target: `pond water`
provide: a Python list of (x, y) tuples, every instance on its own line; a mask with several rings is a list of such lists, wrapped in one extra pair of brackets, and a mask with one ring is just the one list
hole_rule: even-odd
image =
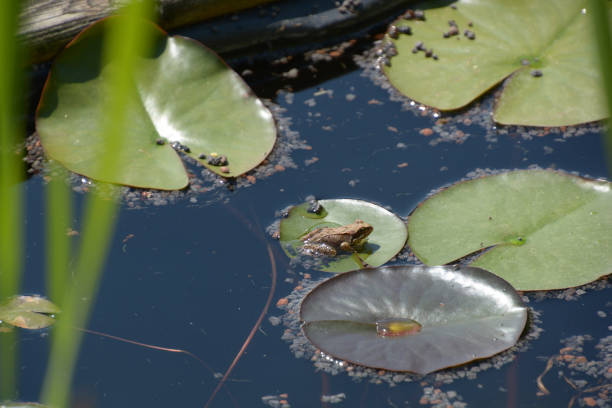
[[(284, 399), (292, 407), (382, 407), (449, 406), (566, 407), (575, 396), (574, 406), (610, 406), (610, 364), (612, 360), (612, 289), (606, 280), (577, 291), (558, 291), (548, 295), (529, 294), (528, 305), (538, 313), (537, 335), (529, 339), (498, 368), (480, 369), (480, 361), (460, 369), (473, 373), (447, 381), (434, 375), (413, 382), (378, 380), (375, 374), (358, 381), (344, 371), (334, 375), (317, 368), (309, 358), (296, 358), (289, 342), (281, 339), (287, 327), (270, 323), (269, 317), (282, 317), (288, 311), (274, 306), (278, 299), (288, 297), (308, 272), (314, 281), (331, 275), (294, 266), (265, 229), (277, 220), (277, 211), (304, 201), (309, 194), (321, 198), (356, 198), (377, 203), (405, 218), (431, 191), (473, 174), (534, 166), (560, 169), (594, 177), (607, 177), (602, 144), (598, 127), (588, 126), (537, 136), (517, 128), (495, 128), (483, 119), (487, 113), (463, 112), (462, 116), (444, 115), (465, 134), (459, 140), (438, 135), (437, 117), (395, 99), (363, 70), (348, 59), (327, 68), (338, 75), (318, 82), (300, 78), (292, 82), (275, 81), (271, 89), (265, 66), (253, 68), (255, 74), (246, 77), (258, 95), (269, 98), (286, 110), (282, 115), (310, 148), (293, 150), (289, 155), (295, 165), (232, 191), (223, 186), (204, 193), (188, 193), (166, 205), (141, 205), (137, 210), (122, 204), (110, 252), (88, 328), (150, 344), (187, 350), (202, 359), (216, 373), (224, 373), (243, 343), (264, 306), (272, 281), (267, 245), (272, 247), (277, 267), (276, 288), (271, 308), (228, 380), (211, 405), (217, 407), (281, 406)], [(84, 339), (73, 385), (75, 406), (120, 407), (204, 406), (220, 379), (195, 359), (183, 354), (157, 351), (89, 334)], [(44, 182), (38, 174), (25, 183), (27, 206), (24, 217), (27, 255), (23, 293), (44, 293)], [(49, 339), (44, 332), (20, 333), (19, 400), (37, 400), (43, 379)], [(542, 379), (550, 395), (538, 396), (537, 378), (546, 368), (547, 361), (565, 347), (571, 347)], [(484, 111), (492, 102), (491, 95), (480, 104)], [(296, 91), (278, 91), (279, 86), (293, 86)], [(466, 117), (480, 118), (470, 125), (463, 124)], [(435, 129), (429, 137), (419, 132), (424, 128)], [(79, 204), (85, 195), (75, 192), (74, 198)], [(580, 392), (607, 383), (596, 391)], [(247, 66), (237, 65), (238, 73)], [(73, 228), (79, 231), (78, 218)]]

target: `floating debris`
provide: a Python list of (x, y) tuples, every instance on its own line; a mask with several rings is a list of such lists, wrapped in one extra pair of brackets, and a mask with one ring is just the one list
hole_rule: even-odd
[(473, 40), (477, 37), (476, 36), (474, 32), (466, 29), (464, 32), (464, 34), (468, 39)]
[(413, 53), (417, 53), (419, 51), (425, 51), (424, 43), (422, 41), (418, 41), (415, 45), (413, 49), (412, 50)]
[(543, 76), (543, 72), (540, 70), (533, 70), (529, 73), (534, 77), (539, 77)]
[(399, 33), (408, 35), (412, 35), (412, 30), (410, 26), (397, 26), (397, 31), (398, 29)]
[(385, 57), (381, 57), (379, 60), (379, 64), (383, 64), (388, 67), (391, 67), (391, 62), (389, 58)]
[(175, 141), (171, 143), (171, 145), (175, 150), (180, 152), (181, 151), (186, 153), (190, 153), (191, 151), (189, 147), (177, 141)]
[(398, 26), (392, 25), (388, 28), (387, 33), (392, 39), (396, 39), (399, 38), (399, 31), (397, 27)]
[(443, 37), (445, 38), (449, 38), (449, 37), (458, 35), (459, 33), (459, 29), (454, 20), (451, 20), (448, 22), (450, 27), (449, 31), (443, 33)]
[(307, 211), (308, 213), (320, 215), (323, 209), (323, 207), (316, 198), (312, 197), (313, 198), (307, 199), (308, 205)]
[(290, 408), (291, 406), (288, 401), (288, 394), (286, 393), (275, 395), (266, 395), (261, 397), (261, 400), (264, 405), (275, 408)]
[(321, 402), (325, 403), (329, 403), (333, 404), (342, 402), (346, 397), (346, 393), (337, 393), (339, 394), (329, 395), (322, 395), (321, 398)]
[(208, 158), (207, 163), (214, 166), (224, 166), (228, 164), (228, 161), (226, 157), (227, 156), (221, 155), (222, 156), (210, 154), (212, 155)]
[(409, 9), (404, 13), (403, 18), (407, 20), (419, 20), (424, 21), (426, 20), (424, 11), (419, 9), (415, 10)]

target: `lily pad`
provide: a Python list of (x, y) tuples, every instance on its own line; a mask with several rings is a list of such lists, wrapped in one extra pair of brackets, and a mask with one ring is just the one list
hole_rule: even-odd
[(47, 408), (48, 406), (37, 403), (25, 402), (3, 402), (1, 403), (0, 404), (0, 408)]
[[(365, 269), (336, 276), (324, 282), (307, 295), (301, 305), (301, 318), (304, 322), (302, 329), (310, 341), (323, 351), (339, 359), (370, 367), (396, 371), (407, 371), (424, 374), (496, 354), (514, 345), (524, 329), (527, 319), (527, 309), (514, 289), (502, 279), (480, 268), (440, 266), (390, 266), (373, 269)], [(413, 322), (421, 326), (418, 330), (405, 330), (390, 336), (377, 330), (382, 323), (388, 327), (394, 320), (399, 328)]]
[(59, 313), (59, 308), (49, 301), (39, 296), (16, 296), (11, 298), (0, 306), (0, 322), (27, 329), (39, 329), (47, 327), (54, 323), (55, 319), (49, 315)]
[(445, 264), (486, 248), (493, 247), (474, 261), (472, 265), (484, 268), (507, 280), (518, 290), (542, 290), (572, 287), (588, 283), (612, 272), (612, 198), (611, 183), (586, 179), (559, 172), (540, 170), (522, 170), (461, 182), (439, 192), (420, 204), (409, 218), (409, 245), (417, 257), (427, 265)]
[[(508, 77), (493, 118), (499, 123), (538, 126), (560, 126), (600, 120), (608, 116), (597, 58), (597, 53), (586, 1), (566, 0), (535, 1), (527, 0), (494, 0), (477, 2), (464, 0), (455, 2), (453, 6), (425, 9), (425, 21), (399, 19), (393, 24), (399, 27), (410, 25), (413, 35), (400, 34), (398, 39), (393, 40), (399, 54), (391, 59), (391, 67), (384, 67), (384, 71), (393, 85), (410, 98), (442, 110), (454, 110), (465, 106)], [(425, 51), (411, 52), (419, 40), (437, 56), (425, 57)], [(456, 23), (458, 34), (443, 36), (451, 30), (451, 20)], [(612, 3), (606, 1), (611, 21), (612, 17)], [(470, 30), (476, 38), (470, 40), (464, 30)]]
[[(233, 71), (213, 52), (194, 40), (179, 36), (168, 36), (154, 24), (150, 24), (148, 33), (153, 40), (153, 50), (139, 58), (138, 74), (134, 76), (128, 106), (129, 123), (122, 150), (118, 155), (118, 165), (123, 171), (108, 173), (99, 162), (99, 152), (105, 143), (104, 126), (106, 101), (110, 74), (117, 64), (114, 60), (104, 62), (102, 58), (104, 29), (114, 17), (94, 24), (79, 34), (56, 59), (50, 73), (37, 110), (36, 127), (47, 154), (74, 172), (102, 181), (140, 187), (171, 190), (186, 187), (188, 180), (186, 170), (170, 143), (175, 142), (188, 148), (187, 155), (221, 176), (235, 177), (253, 168), (263, 161), (275, 144), (276, 130), (272, 115), (238, 75)], [(208, 158), (226, 156), (227, 164), (211, 165)], [(201, 153), (207, 157), (200, 159)]]
[[(319, 214), (307, 212), (310, 203), (304, 203), (291, 209), (287, 218), (283, 219), (280, 224), (280, 242), (288, 256), (293, 257), (301, 253), (301, 248), (303, 244), (301, 240), (306, 234), (318, 228), (343, 226), (351, 224), (357, 220), (361, 220), (371, 225), (373, 229), (364, 245), (357, 249), (357, 255), (371, 266), (380, 266), (397, 254), (404, 247), (407, 237), (407, 230), (404, 222), (398, 217), (389, 211), (377, 205), (365, 201), (350, 199), (331, 199), (317, 201), (322, 208)], [(315, 269), (331, 272), (344, 272), (362, 267), (353, 254), (339, 251), (335, 257), (317, 257), (320, 262), (316, 262)]]

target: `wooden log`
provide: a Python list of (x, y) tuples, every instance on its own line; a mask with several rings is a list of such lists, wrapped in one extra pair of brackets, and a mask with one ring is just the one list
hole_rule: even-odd
[[(117, 11), (126, 0), (29, 0), (25, 4), (20, 16), (20, 28), (17, 36), (29, 49), (29, 63), (35, 63), (46, 61), (55, 55), (77, 34), (86, 26)], [(156, 11), (160, 24), (165, 30), (201, 21), (217, 16), (238, 11), (275, 0), (156, 0)]]

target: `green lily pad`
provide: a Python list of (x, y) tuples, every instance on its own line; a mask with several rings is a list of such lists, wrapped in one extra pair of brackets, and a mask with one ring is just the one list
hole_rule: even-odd
[[(345, 226), (353, 223), (357, 220), (361, 220), (371, 225), (373, 229), (364, 245), (357, 249), (357, 255), (371, 266), (380, 266), (397, 254), (404, 247), (407, 237), (407, 232), (405, 224), (401, 219), (389, 211), (377, 205), (365, 201), (349, 199), (332, 199), (317, 201), (323, 207), (319, 215), (307, 212), (310, 203), (304, 203), (291, 209), (287, 218), (283, 219), (280, 224), (280, 242), (288, 256), (293, 257), (301, 253), (302, 242), (301, 238), (317, 228)], [(362, 267), (354, 255), (348, 252), (339, 251), (335, 257), (328, 257), (304, 255), (304, 257), (312, 258), (322, 262), (315, 262), (315, 269), (330, 272), (344, 272)]]
[[(300, 313), (306, 337), (321, 350), (339, 359), (370, 367), (396, 371), (407, 371), (423, 374), (497, 354), (515, 344), (526, 325), (527, 310), (520, 297), (508, 283), (487, 271), (475, 267), (421, 266), (391, 266), (350, 272), (329, 279), (310, 292), (302, 302)], [(418, 323), (418, 330), (395, 331), (392, 335), (380, 330), (380, 326), (389, 327), (395, 321), (399, 327)]]
[[(150, 35), (153, 40), (153, 50), (140, 58), (128, 105), (128, 127), (122, 151), (118, 153), (118, 164), (123, 170), (119, 174), (106, 172), (98, 161), (99, 153), (105, 141), (104, 128), (106, 96), (109, 86), (108, 76), (116, 66), (115, 60), (104, 63), (101, 59), (105, 27), (113, 17), (94, 24), (79, 34), (57, 58), (51, 70), (38, 107), (36, 122), (37, 130), (47, 154), (74, 172), (102, 181), (140, 187), (171, 190), (185, 187), (188, 182), (187, 174), (179, 156), (169, 144), (175, 141), (189, 148), (188, 155), (221, 176), (235, 177), (253, 168), (263, 161), (275, 144), (276, 130), (272, 115), (238, 75), (233, 71), (213, 52), (194, 40), (179, 36), (168, 36), (152, 23), (149, 27)], [(208, 164), (207, 159), (199, 159), (200, 154), (226, 156), (227, 166)], [(160, 139), (167, 142), (161, 146), (156, 142)]]
[(37, 403), (23, 402), (4, 402), (0, 403), (0, 408), (48, 408), (46, 407), (48, 406)]
[(586, 179), (559, 172), (540, 170), (523, 170), (510, 172), (459, 183), (441, 191), (420, 204), (408, 220), (409, 245), (419, 259), (428, 265), (445, 264), (485, 248), (492, 247), (471, 264), (484, 268), (507, 280), (518, 290), (542, 290), (572, 287), (588, 283), (612, 272), (612, 198), (611, 183)]
[[(540, 126), (561, 126), (593, 121), (608, 117), (591, 24), (586, 7), (587, 1), (565, 0), (536, 1), (526, 0), (495, 0), (479, 2), (465, 0), (454, 3), (455, 8), (444, 7), (425, 10), (426, 21), (399, 20), (394, 23), (397, 27), (409, 25), (412, 29), (412, 35), (401, 34), (394, 42), (399, 54), (391, 59), (392, 67), (384, 67), (384, 71), (393, 85), (402, 93), (419, 102), (444, 110), (454, 110), (465, 106), (508, 77), (494, 114), (495, 121), (504, 124)], [(432, 49), (438, 59), (425, 57), (425, 51), (411, 52), (418, 41), (422, 41), (425, 49)], [(443, 33), (449, 32), (451, 19), (456, 22), (459, 34), (444, 39)], [(466, 29), (476, 34), (472, 41), (464, 33)], [(607, 2), (610, 18), (612, 21), (612, 2)], [(541, 77), (532, 75), (533, 70), (541, 72)]]
[(39, 329), (47, 327), (54, 323), (55, 319), (49, 316), (60, 312), (59, 308), (49, 301), (39, 296), (16, 296), (11, 298), (0, 306), (0, 322), (27, 329)]

